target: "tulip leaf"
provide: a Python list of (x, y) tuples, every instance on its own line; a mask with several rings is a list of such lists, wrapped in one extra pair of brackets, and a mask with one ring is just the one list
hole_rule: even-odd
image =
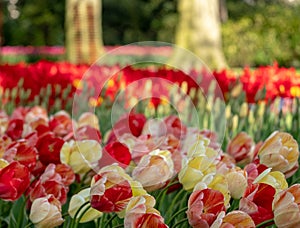
[(22, 196), (15, 202), (14, 202), (10, 212), (9, 221), (9, 225), (8, 227), (12, 228), (19, 227), (23, 227), (26, 225), (28, 221), (28, 217), (26, 213), (25, 206), (26, 201), (24, 196)]

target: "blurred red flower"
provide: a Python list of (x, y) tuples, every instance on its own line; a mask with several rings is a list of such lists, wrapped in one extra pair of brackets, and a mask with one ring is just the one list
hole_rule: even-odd
[(0, 198), (4, 200), (13, 201), (18, 199), (26, 190), (29, 186), (30, 182), (30, 173), (26, 166), (23, 165), (18, 162), (13, 162), (4, 168), (0, 170)]

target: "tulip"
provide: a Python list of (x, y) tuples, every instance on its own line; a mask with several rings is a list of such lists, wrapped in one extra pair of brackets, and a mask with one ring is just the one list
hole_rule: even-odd
[[(102, 138), (101, 133), (99, 130), (88, 125), (87, 126), (83, 126), (76, 129), (75, 133), (74, 138), (76, 141), (89, 140), (94, 140), (98, 142), (99, 143), (101, 143)], [(66, 140), (66, 136), (64, 139)]]
[(118, 140), (119, 142), (119, 137), (126, 133), (129, 133), (136, 137), (140, 136), (142, 132), (144, 125), (146, 121), (146, 117), (142, 114), (138, 114), (130, 113), (131, 114), (122, 117), (114, 124), (113, 128), (108, 137), (107, 143), (108, 142), (109, 143)]
[(235, 136), (228, 144), (226, 151), (229, 154), (235, 159), (237, 163), (243, 165), (249, 163), (253, 158), (253, 152), (255, 145), (252, 139), (248, 134), (244, 132), (241, 132)]
[(216, 165), (214, 164), (214, 160), (210, 159), (205, 156), (198, 156), (192, 158), (188, 160), (181, 170), (178, 175), (179, 181), (183, 186), (184, 190), (192, 190), (199, 182), (203, 181), (208, 185), (212, 180), (216, 172)]
[(95, 168), (97, 165), (98, 160), (101, 158), (102, 154), (102, 150), (101, 146), (97, 141), (93, 140), (84, 140), (82, 141), (75, 141), (65, 142), (61, 149), (60, 156), (61, 162), (70, 166), (71, 166), (75, 173), (80, 174), (84, 174), (90, 170)]
[(147, 194), (148, 195), (143, 195), (131, 198), (126, 208), (126, 212), (125, 216), (124, 225), (125, 228), (136, 228), (140, 227), (144, 228), (151, 227), (157, 227), (164, 228), (168, 227), (168, 226), (164, 224), (164, 220), (162, 216), (161, 217), (160, 212), (155, 209), (154, 208), (155, 203), (155, 199), (154, 197)]
[(117, 163), (120, 167), (125, 168), (128, 166), (131, 160), (131, 154), (129, 149), (126, 145), (121, 143), (118, 141), (114, 141), (109, 143), (103, 148), (102, 154), (102, 158), (100, 159), (99, 160), (98, 165), (100, 168), (109, 165), (113, 165), (111, 164)]
[(11, 119), (8, 124), (6, 131), (6, 133), (12, 140), (16, 140), (21, 138), (23, 131), (24, 121), (21, 119)]
[(246, 213), (242, 211), (236, 210), (237, 211), (232, 211), (227, 214), (222, 218), (222, 222), (220, 226), (217, 227), (224, 228), (234, 227), (251, 228), (255, 228), (255, 224), (251, 217)]
[(164, 119), (164, 123), (166, 124), (166, 128), (168, 133), (173, 134), (176, 138), (180, 139), (184, 137), (186, 133), (187, 129), (185, 125), (183, 124), (178, 116), (172, 115), (170, 116), (169, 116)]
[(258, 183), (260, 184), (253, 184), (248, 186), (243, 197), (240, 199), (239, 210), (243, 211), (250, 215), (256, 225), (260, 224), (260, 223), (273, 218), (272, 204), (276, 190), (271, 186), (263, 183)]
[(125, 171), (120, 167), (116, 165), (113, 165), (102, 168), (93, 178), (91, 184), (91, 189), (90, 193), (91, 197), (91, 206), (99, 211), (108, 213), (113, 212), (122, 212), (126, 207), (130, 199), (134, 196), (138, 195), (142, 195), (146, 193), (142, 188), (141, 185), (136, 182), (133, 182), (131, 177), (125, 173)]
[(26, 191), (30, 184), (30, 173), (27, 167), (23, 165), (18, 162), (13, 162), (1, 169), (0, 170), (0, 198), (4, 200), (10, 201), (14, 201), (16, 200)]
[(247, 178), (248, 184), (252, 184), (255, 179), (264, 171), (267, 169), (268, 169), (268, 167), (264, 165), (260, 164), (252, 163), (250, 163), (244, 167), (244, 169), (247, 173)]
[(229, 187), (228, 189), (229, 184), (227, 180), (224, 175), (218, 173), (213, 177), (212, 181), (207, 184), (203, 181), (199, 182), (194, 188), (193, 191), (201, 190), (209, 188), (210, 189), (216, 190), (222, 193), (224, 197), (224, 202), (225, 208), (229, 208), (230, 204), (230, 198), (231, 200), (230, 194)]
[(32, 108), (26, 113), (25, 118), (24, 118), (26, 123), (30, 124), (38, 121), (42, 121), (44, 123), (48, 123), (49, 119), (48, 118), (48, 114), (46, 109), (39, 106), (36, 106)]
[[(90, 188), (85, 188), (87, 189), (82, 190), (76, 194), (72, 196), (71, 200), (70, 200), (68, 212), (73, 219), (77, 211), (81, 208), (81, 209), (81, 212), (79, 212), (78, 217), (82, 216), (79, 222), (82, 223), (94, 220), (102, 216), (103, 213), (93, 208), (91, 208), (89, 203), (85, 206), (82, 209), (82, 205), (85, 203), (89, 201), (90, 195)], [(86, 210), (89, 206), (90, 208), (82, 215), (82, 212)]]
[(69, 189), (67, 185), (64, 184), (69, 183), (70, 183), (70, 181), (66, 182), (68, 178), (62, 178), (62, 176), (57, 172), (56, 171), (56, 165), (54, 164), (49, 164), (46, 168), (44, 172), (36, 181), (32, 182), (32, 183), (28, 191), (28, 192), (30, 199), (31, 203), (32, 202), (36, 199), (42, 197), (44, 197), (50, 194), (52, 195), (63, 204), (66, 202), (67, 198), (67, 193)]
[(81, 127), (85, 126), (89, 126), (98, 130), (100, 130), (99, 122), (98, 117), (94, 114), (90, 112), (84, 112), (86, 113), (82, 113), (79, 118), (77, 122), (78, 128)]
[(158, 150), (151, 151), (148, 155), (143, 156), (138, 165), (134, 169), (132, 173), (133, 179), (139, 181), (142, 185), (147, 191), (153, 191), (158, 189), (164, 186), (168, 180), (172, 179), (174, 172), (174, 166), (173, 161), (171, 157), (171, 153), (166, 150)]
[(222, 193), (216, 190), (208, 189), (204, 189), (202, 190), (198, 190), (193, 192), (190, 197), (188, 201), (188, 208), (187, 215), (189, 223), (193, 228), (203, 227), (203, 228), (207, 227), (207, 228), (211, 226), (216, 219), (219, 213), (223, 211), (225, 212), (224, 197)]
[(76, 128), (76, 124), (75, 123), (71, 118), (69, 114), (65, 111), (59, 111), (51, 117), (49, 121), (49, 125), (50, 129), (56, 136), (63, 137), (67, 135), (72, 132), (73, 128)]
[(264, 143), (261, 147), (258, 153), (259, 159), (260, 159), (260, 163), (265, 165), (268, 167), (272, 168), (273, 171), (279, 171), (285, 174), (286, 179), (287, 178), (293, 175), (296, 171), (295, 167), (298, 167), (298, 163), (299, 151), (297, 142), (289, 133), (279, 132), (276, 131), (268, 137)]
[(28, 145), (26, 141), (27, 140), (18, 141), (20, 142), (13, 143), (8, 147), (3, 156), (3, 158), (9, 162), (16, 161), (17, 161), (24, 165), (31, 171), (35, 168), (37, 157), (37, 152), (36, 148)]
[(62, 178), (61, 181), (64, 185), (68, 186), (72, 184), (75, 180), (75, 176), (74, 172), (71, 167), (65, 164), (57, 164), (55, 168), (55, 172), (58, 173), (61, 177)]
[(287, 189), (280, 192), (275, 195), (273, 203), (274, 219), (275, 223), (278, 228), (290, 228), (299, 227), (300, 225), (300, 184), (295, 184)]
[(65, 142), (61, 138), (55, 137), (52, 133), (48, 133), (39, 137), (39, 138), (36, 144), (36, 147), (38, 151), (39, 159), (44, 165), (47, 165), (51, 163), (57, 164), (61, 163), (60, 158), (60, 152), (62, 147)]
[(271, 168), (264, 170), (256, 179), (255, 179), (253, 183), (264, 183), (270, 185), (274, 188), (275, 188), (277, 192), (288, 188), (288, 184), (283, 173), (276, 171), (271, 172)]
[(38, 228), (53, 228), (61, 225), (64, 221), (61, 214), (61, 205), (59, 201), (52, 195), (47, 195), (47, 196), (35, 199), (32, 204), (29, 217), (33, 224)]
[(227, 180), (228, 184), (228, 188), (230, 192), (231, 197), (235, 199), (239, 199), (243, 196), (248, 184), (247, 181), (247, 173), (243, 170), (237, 167), (235, 169), (231, 169), (225, 176)]

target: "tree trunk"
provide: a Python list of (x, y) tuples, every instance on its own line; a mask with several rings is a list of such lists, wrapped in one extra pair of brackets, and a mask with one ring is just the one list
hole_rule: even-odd
[[(226, 62), (223, 54), (220, 25), (219, 4), (219, 0), (179, 0), (178, 4), (179, 18), (179, 22), (176, 33), (175, 40), (176, 45), (177, 45), (192, 52), (197, 56), (209, 67), (214, 69), (218, 69), (226, 67)], [(191, 59), (187, 58), (187, 55), (179, 49), (176, 49), (169, 63), (175, 66), (180, 66), (186, 69), (201, 67), (199, 61), (195, 61), (195, 58)]]
[(66, 0), (66, 20), (65, 24), (66, 30), (66, 46), (67, 60), (73, 63), (77, 64), (86, 63), (91, 64), (95, 62), (104, 52), (102, 37), (102, 27), (101, 18), (102, 12), (101, 0)]

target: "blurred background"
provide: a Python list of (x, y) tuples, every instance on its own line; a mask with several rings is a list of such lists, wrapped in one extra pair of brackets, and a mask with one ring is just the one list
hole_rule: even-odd
[[(74, 63), (91, 62), (83, 57), (73, 59), (69, 56), (75, 56), (74, 50), (83, 43), (92, 42), (91, 40), (79, 37), (88, 31), (93, 32), (92, 38), (96, 39), (93, 50), (97, 50), (96, 57), (112, 46), (117, 46), (139, 41), (162, 41), (177, 44), (192, 51), (201, 57), (213, 68), (256, 66), (272, 64), (276, 62), (281, 66), (300, 68), (300, 0), (214, 0), (210, 1), (168, 0), (82, 0), (81, 3), (77, 0), (0, 0), (0, 31), (2, 51), (1, 59), (3, 63), (13, 63), (21, 61), (34, 62), (42, 58), (53, 60), (67, 60)], [(91, 7), (84, 11), (84, 1)], [(204, 52), (209, 53), (217, 52), (212, 56), (205, 56)], [(216, 64), (209, 59), (217, 59)], [(90, 20), (95, 20), (98, 22), (93, 24)], [(80, 51), (82, 57), (84, 51)]]

